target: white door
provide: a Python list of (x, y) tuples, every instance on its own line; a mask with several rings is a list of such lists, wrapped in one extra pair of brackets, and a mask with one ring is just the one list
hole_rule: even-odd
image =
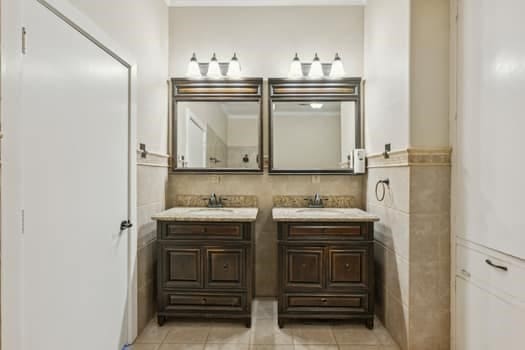
[(186, 138), (187, 146), (188, 168), (202, 168), (206, 167), (206, 128), (204, 124), (199, 121), (193, 116), (189, 114), (187, 124), (187, 136)]
[(24, 21), (27, 32), (27, 50), (23, 64), (23, 174), (25, 225), (23, 247), (23, 350), (120, 350), (127, 339), (127, 296), (128, 230), (120, 231), (120, 223), (128, 218), (129, 130), (129, 69), (62, 18), (34, 0), (27, 0)]
[(521, 217), (525, 209), (525, 203), (521, 200), (525, 195), (525, 187), (521, 185), (525, 168), (522, 151), (522, 143), (525, 120), (523, 116), (525, 83), (525, 23), (522, 15), (525, 11), (525, 0), (460, 0), (458, 29), (458, 93), (457, 146), (454, 150), (457, 157), (457, 163), (454, 169), (457, 189), (456, 200), (457, 234), (462, 238), (525, 260), (525, 222)]
[(508, 299), (481, 287), (476, 284), (458, 277), (456, 281), (456, 321), (457, 325), (456, 336), (456, 350), (522, 350), (524, 346), (525, 312), (522, 306), (512, 304)]

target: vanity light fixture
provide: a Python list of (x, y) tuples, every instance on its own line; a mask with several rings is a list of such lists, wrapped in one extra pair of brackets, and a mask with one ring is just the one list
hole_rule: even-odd
[(213, 53), (213, 55), (209, 63), (207, 76), (210, 78), (217, 79), (222, 78), (223, 75), (222, 75), (218, 60), (215, 53)]
[(239, 78), (241, 75), (241, 69), (239, 61), (236, 55), (236, 53), (234, 53), (234, 55), (231, 60), (228, 67), (227, 76), (230, 78)]
[(344, 77), (345, 73), (344, 66), (340, 57), (338, 53), (336, 53), (334, 60), (331, 67), (330, 76), (332, 78), (339, 78)]
[(310, 106), (313, 109), (322, 109), (324, 105), (321, 103), (311, 103)]
[(316, 53), (314, 58), (310, 69), (309, 76), (311, 78), (320, 78), (324, 77), (324, 75), (322, 65), (317, 53)]
[(289, 74), (289, 78), (301, 78), (303, 77), (302, 64), (299, 58), (297, 52), (291, 64)]
[(201, 73), (198, 61), (195, 53), (193, 53), (193, 54), (188, 65), (187, 73), (187, 77), (192, 78), (199, 78), (201, 77)]

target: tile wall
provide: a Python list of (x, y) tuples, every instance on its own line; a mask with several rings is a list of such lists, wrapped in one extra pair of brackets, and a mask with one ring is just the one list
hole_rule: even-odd
[[(390, 159), (385, 159), (380, 155), (370, 157), (367, 184), (367, 210), (381, 218), (380, 222), (376, 224), (376, 237), (377, 305), (377, 314), (395, 339), (403, 349), (425, 350), (429, 349), (436, 350), (449, 349), (450, 323), (450, 150), (423, 150), (410, 149), (391, 153)], [(390, 182), (384, 201), (377, 201), (375, 191), (377, 181), (389, 178)]]
[(138, 325), (139, 333), (143, 330), (154, 315), (156, 311), (156, 223), (150, 218), (155, 214), (165, 209), (165, 197), (168, 174), (167, 167), (168, 159), (164, 157), (149, 155), (145, 160), (139, 156), (137, 160), (138, 166), (138, 242), (137, 276), (138, 284)]

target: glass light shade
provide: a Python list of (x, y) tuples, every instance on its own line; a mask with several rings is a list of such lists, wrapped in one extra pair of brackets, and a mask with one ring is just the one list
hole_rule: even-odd
[(231, 78), (239, 78), (241, 75), (241, 69), (239, 61), (236, 55), (236, 53), (234, 53), (234, 55), (231, 60), (229, 64), (228, 69), (227, 76)]
[(335, 78), (340, 78), (344, 76), (345, 74), (344, 66), (340, 57), (337, 53), (332, 64), (331, 70), (330, 73), (330, 77)]
[(188, 66), (187, 73), (187, 77), (192, 78), (199, 78), (201, 77), (201, 73), (198, 61), (194, 52)]
[(317, 53), (316, 53), (310, 69), (309, 76), (311, 78), (322, 78), (324, 75), (322, 65)]
[(297, 53), (296, 53), (294, 58), (291, 64), (289, 72), (289, 78), (302, 78), (303, 76), (302, 65)]
[(221, 70), (215, 53), (214, 53), (209, 63), (209, 65), (207, 75), (210, 78), (221, 78), (222, 76)]
[(324, 105), (325, 104), (319, 103), (311, 103), (310, 106), (312, 109), (322, 109)]

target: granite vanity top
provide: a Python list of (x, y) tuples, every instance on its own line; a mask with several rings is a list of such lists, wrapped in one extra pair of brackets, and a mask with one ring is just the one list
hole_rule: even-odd
[(258, 208), (214, 208), (192, 207), (176, 207), (157, 214), (152, 217), (153, 220), (162, 221), (190, 221), (213, 222), (253, 222), (256, 220), (258, 212)]
[(341, 208), (273, 208), (272, 213), (273, 219), (274, 221), (289, 222), (370, 222), (379, 221), (378, 217), (370, 214), (360, 209), (352, 208), (343, 209)]

